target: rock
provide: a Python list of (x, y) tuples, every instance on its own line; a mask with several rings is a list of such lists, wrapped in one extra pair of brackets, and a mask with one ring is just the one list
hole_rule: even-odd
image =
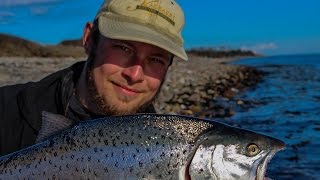
[(223, 94), (223, 96), (229, 99), (232, 99), (236, 94), (236, 92), (231, 90), (232, 89), (230, 89), (226, 90)]
[(241, 100), (238, 100), (236, 101), (237, 105), (243, 105), (245, 103)]

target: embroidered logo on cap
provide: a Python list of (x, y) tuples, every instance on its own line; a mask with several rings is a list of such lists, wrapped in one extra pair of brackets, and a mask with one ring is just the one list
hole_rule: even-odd
[[(170, 24), (175, 25), (174, 17), (173, 13), (172, 13), (168, 10), (159, 4), (159, 0), (148, 1), (146, 0), (142, 2), (141, 5), (138, 5), (137, 4), (136, 9), (144, 10), (152, 13), (158, 15), (168, 21)], [(174, 5), (173, 2), (172, 5)]]

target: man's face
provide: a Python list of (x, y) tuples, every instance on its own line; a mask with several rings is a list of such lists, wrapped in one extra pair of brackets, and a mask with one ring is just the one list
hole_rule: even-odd
[(105, 114), (114, 115), (122, 115), (135, 113), (151, 103), (160, 88), (165, 76), (171, 60), (172, 55), (168, 52), (158, 47), (148, 44), (140, 42), (109, 39), (101, 36), (99, 40), (95, 54), (95, 58), (89, 73), (88, 84), (91, 96), (98, 107), (98, 111)]

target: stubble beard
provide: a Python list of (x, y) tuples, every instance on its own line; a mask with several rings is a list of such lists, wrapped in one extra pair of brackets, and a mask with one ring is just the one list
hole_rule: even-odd
[[(158, 90), (156, 94), (148, 101), (142, 104), (139, 104), (133, 107), (130, 107), (126, 109), (120, 109), (116, 104), (112, 104), (109, 102), (107, 102), (105, 98), (103, 98), (101, 94), (99, 94), (94, 81), (92, 69), (93, 69), (93, 60), (92, 58), (90, 63), (89, 61), (88, 70), (87, 68), (86, 78), (87, 82), (88, 92), (93, 104), (95, 104), (99, 113), (99, 114), (104, 115), (112, 116), (113, 115), (126, 115), (145, 112), (145, 111), (155, 100), (157, 98), (163, 84), (163, 81), (162, 81)], [(128, 103), (130, 100), (130, 98), (124, 96), (121, 100), (124, 103)]]

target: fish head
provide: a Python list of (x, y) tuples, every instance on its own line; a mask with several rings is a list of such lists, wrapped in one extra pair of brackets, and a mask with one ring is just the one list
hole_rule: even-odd
[(223, 126), (211, 128), (200, 136), (199, 137), (196, 151), (191, 160), (188, 168), (189, 170), (189, 179), (226, 179), (261, 180), (266, 179), (265, 176), (268, 163), (276, 153), (285, 147), (284, 143), (280, 140), (267, 136), (250, 131), (225, 125), (221, 125)]

